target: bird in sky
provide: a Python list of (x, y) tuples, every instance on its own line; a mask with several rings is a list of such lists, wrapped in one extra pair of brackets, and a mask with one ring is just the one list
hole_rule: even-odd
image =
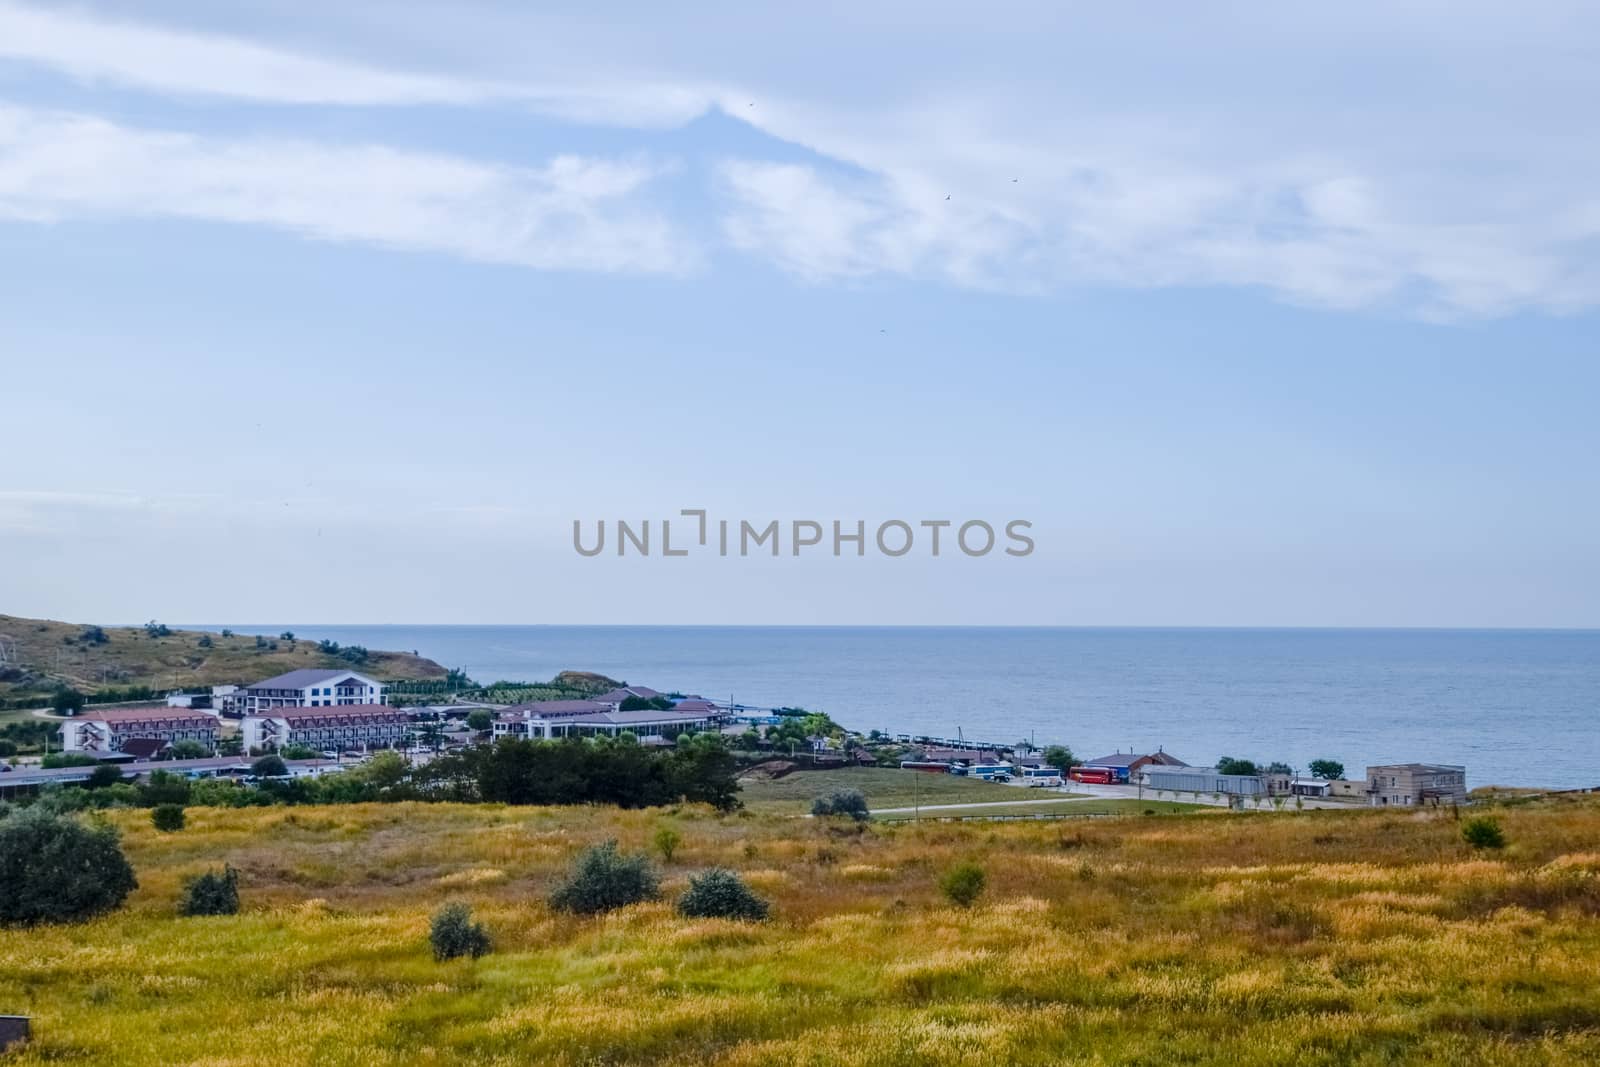
[(943, 198), (947, 201), (951, 200), (951, 196), (947, 194), (945, 198)]

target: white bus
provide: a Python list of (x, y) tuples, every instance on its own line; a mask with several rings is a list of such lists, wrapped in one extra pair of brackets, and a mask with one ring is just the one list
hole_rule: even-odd
[(1061, 787), (1064, 783), (1064, 778), (1061, 770), (1053, 767), (1041, 766), (1023, 768), (1021, 773), (1023, 784), (1029, 787)]

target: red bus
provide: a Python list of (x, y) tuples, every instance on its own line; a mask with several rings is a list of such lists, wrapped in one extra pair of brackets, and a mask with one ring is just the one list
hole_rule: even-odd
[(1069, 773), (1069, 778), (1075, 781), (1092, 784), (1115, 784), (1117, 780), (1115, 770), (1111, 768), (1087, 767), (1073, 767)]

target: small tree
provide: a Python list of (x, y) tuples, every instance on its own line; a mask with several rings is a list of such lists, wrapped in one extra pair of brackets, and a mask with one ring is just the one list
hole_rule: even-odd
[(447, 904), (432, 916), (429, 938), (435, 960), (442, 961), (465, 956), (475, 959), (489, 952), (491, 945), (490, 939), (483, 925), (472, 921), (470, 908), (464, 903), (455, 902)]
[(1339, 761), (1328, 759), (1318, 759), (1310, 762), (1309, 767), (1310, 772), (1314, 778), (1329, 780), (1343, 779), (1345, 770), (1344, 765)]
[(164, 832), (174, 832), (181, 831), (186, 826), (186, 816), (184, 806), (174, 803), (165, 803), (157, 805), (151, 809), (151, 818), (152, 824), (156, 830)]
[(0, 821), (0, 924), (25, 924), (79, 920), (117, 908), (137, 885), (133, 870), (123, 854), (115, 830), (107, 826), (90, 828), (70, 817), (57, 815), (37, 806), (22, 810)]
[(939, 887), (946, 898), (959, 907), (968, 908), (982, 895), (986, 885), (986, 874), (982, 867), (973, 861), (964, 861), (949, 870), (940, 880)]
[(661, 856), (664, 862), (670, 863), (677, 849), (681, 843), (681, 835), (670, 826), (663, 826), (657, 829), (653, 839), (654, 846)]
[(847, 816), (859, 821), (865, 821), (871, 816), (865, 795), (859, 790), (847, 789), (835, 791), (827, 796), (816, 798), (813, 803), (812, 814), (819, 817), (834, 816)]
[(586, 850), (575, 863), (567, 878), (551, 895), (550, 904), (553, 909), (586, 915), (602, 913), (644, 901), (656, 899), (659, 895), (659, 879), (644, 855), (621, 855), (616, 841), (612, 840)]
[(203, 758), (211, 754), (208, 748), (200, 741), (193, 739), (180, 739), (172, 744), (168, 754), (174, 759), (192, 759)]
[(51, 703), (52, 710), (59, 715), (71, 716), (77, 714), (85, 704), (85, 696), (80, 692), (70, 687), (62, 687), (56, 691), (52, 698)]
[(287, 776), (289, 772), (287, 765), (281, 757), (276, 755), (267, 755), (256, 760), (251, 767), (251, 774), (259, 778), (273, 778)]
[(1057, 744), (1046, 747), (1043, 754), (1044, 758), (1049, 765), (1061, 770), (1064, 774), (1076, 763), (1074, 755), (1069, 747)]
[(686, 917), (703, 918), (722, 918), (746, 921), (763, 921), (768, 917), (770, 909), (768, 902), (755, 894), (735, 872), (721, 868), (713, 868), (698, 875), (690, 876), (688, 889), (678, 901), (677, 910)]
[(1463, 839), (1473, 848), (1498, 850), (1505, 846), (1506, 840), (1503, 830), (1498, 820), (1491, 816), (1483, 815), (1470, 818), (1463, 823), (1461, 830)]
[(197, 641), (197, 647), (204, 649), (208, 649), (212, 648), (214, 643), (212, 637), (208, 634), (203, 634)]
[(1260, 773), (1255, 763), (1247, 759), (1224, 756), (1217, 759), (1216, 766), (1218, 773), (1224, 775), (1234, 775), (1253, 776)]
[(481, 733), (492, 728), (494, 720), (493, 713), (487, 709), (479, 708), (469, 712), (466, 718), (466, 723), (470, 729)]
[(91, 771), (85, 783), (87, 789), (99, 789), (119, 784), (123, 781), (123, 773), (117, 766), (110, 764), (102, 764)]
[(221, 872), (207, 872), (186, 883), (184, 899), (180, 910), (183, 916), (215, 916), (236, 914), (240, 908), (237, 889), (238, 873), (231, 865), (226, 865)]

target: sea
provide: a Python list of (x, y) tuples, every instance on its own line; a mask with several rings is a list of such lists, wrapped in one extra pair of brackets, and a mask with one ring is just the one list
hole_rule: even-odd
[(272, 624), (229, 624), (237, 633), (261, 633), (417, 652), (479, 680), (546, 681), (563, 669), (594, 671), (633, 684), (762, 707), (787, 706), (823, 711), (849, 728), (1003, 743), (1067, 744), (1081, 758), (1161, 748), (1192, 764), (1208, 765), (1224, 754), (1304, 769), (1312, 759), (1336, 759), (1355, 777), (1370, 763), (1427, 762), (1466, 765), (1470, 787), (1493, 784), (1571, 788), (1600, 786), (1600, 631), (1466, 630), (656, 626), (457, 626)]

